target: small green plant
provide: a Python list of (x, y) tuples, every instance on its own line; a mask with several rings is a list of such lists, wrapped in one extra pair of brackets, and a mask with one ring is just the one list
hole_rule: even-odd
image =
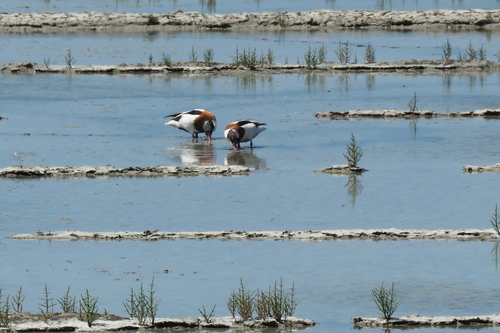
[(349, 145), (347, 147), (347, 152), (343, 154), (346, 159), (347, 159), (348, 165), (350, 167), (358, 167), (358, 164), (360, 160), (364, 153), (363, 152), (361, 148), (357, 145), (355, 137), (351, 132), (351, 137)]
[(335, 50), (338, 60), (342, 63), (349, 63), (350, 61), (351, 56), (352, 52), (352, 48), (349, 45), (349, 41), (347, 41), (343, 44), (340, 40), (339, 43), (337, 50)]
[(90, 294), (87, 288), (85, 295), (81, 295), (81, 298), (79, 302), (79, 306), (80, 310), (79, 309), (80, 320), (85, 321), (88, 325), (88, 327), (92, 327), (92, 325), (98, 316), (98, 309), (97, 304), (98, 298), (90, 295)]
[(151, 52), (148, 56), (148, 63), (151, 65), (153, 63), (154, 57), (152, 53)]
[(477, 52), (473, 46), (471, 41), (470, 41), (466, 49), (466, 60), (467, 60), (471, 61), (477, 59)]
[(241, 57), (241, 53), (240, 55), (238, 47), (237, 45), (235, 49), (235, 53), (232, 57), (233, 63), (238, 66), (240, 65), (242, 60)]
[(154, 325), (158, 307), (162, 299), (158, 299), (155, 295), (154, 284), (154, 278), (153, 278), (148, 291), (145, 291), (142, 282), (138, 293), (137, 293), (132, 289), (128, 299), (123, 303), (126, 311), (132, 319), (135, 317), (138, 321), (140, 325), (145, 325), (149, 317), (151, 325)]
[(273, 63), (274, 63), (275, 58), (274, 53), (269, 47), (266, 56), (266, 62), (269, 68), (271, 68)]
[(295, 289), (292, 283), (291, 292), (287, 292), (284, 287), (282, 279), (280, 279), (280, 282), (275, 282), (274, 286), (269, 288), (268, 297), (269, 306), (270, 312), (272, 316), (276, 321), (281, 322), (283, 318), (293, 315), (297, 306), (298, 302), (295, 298)]
[(285, 13), (278, 11), (275, 18), (278, 25), (282, 27), (286, 27), (287, 25), (287, 20), (286, 13)]
[(165, 54), (163, 51), (162, 53), (162, 61), (165, 66), (171, 66), (171, 58), (170, 54)]
[(38, 303), (39, 309), (40, 310), (45, 322), (47, 323), (49, 319), (53, 317), (54, 300), (55, 299), (50, 297), (50, 293), (46, 284), (44, 286), (44, 290), (43, 297), (38, 299), (42, 300), (41, 301), (41, 303)]
[(364, 58), (366, 63), (374, 63), (376, 60), (375, 54), (375, 50), (371, 44), (372, 43), (368, 43), (367, 48), (366, 46)]
[(65, 57), (65, 60), (67, 65), (70, 70), (73, 68), (74, 62), (74, 58), (70, 49), (69, 49)]
[(69, 285), (65, 293), (61, 298), (57, 299), (57, 301), (59, 304), (62, 312), (65, 313), (75, 313), (76, 311), (76, 297), (71, 297), (70, 294), (70, 287)]
[(271, 315), (270, 304), (268, 293), (258, 290), (257, 289), (255, 300), (255, 305), (254, 305), (258, 320), (259, 319), (264, 319), (270, 316)]
[(47, 68), (45, 69), (49, 69), (49, 68), (51, 64), (50, 56), (47, 58), (45, 58), (43, 59), (45, 67)]
[(214, 56), (214, 52), (212, 48), (205, 48), (203, 54), (203, 59), (206, 66), (211, 66), (213, 62)]
[(210, 312), (207, 312), (203, 305), (201, 311), (199, 308), (198, 310), (201, 314), (206, 322), (207, 323), (211, 323), (212, 321), (212, 319), (216, 305), (214, 305)]
[(325, 46), (323, 42), (322, 46), (317, 49), (317, 57), (318, 63), (324, 63), (326, 60), (327, 54), (328, 54), (326, 46)]
[(231, 297), (226, 301), (226, 305), (233, 319), (234, 318), (235, 318), (237, 310), (238, 302), (236, 298), (235, 296), (234, 298), (234, 291), (231, 295)]
[(486, 55), (487, 53), (485, 49), (484, 50), (484, 45), (480, 45), (482, 46), (478, 49), (477, 54), (477, 56), (479, 60), (486, 60)]
[(243, 279), (240, 279), (240, 286), (236, 292), (233, 291), (227, 304), (234, 304), (236, 311), (243, 321), (250, 319), (253, 315), (253, 303), (255, 296), (255, 292), (248, 291), (243, 283)]
[(0, 327), (7, 327), (10, 323), (11, 318), (9, 313), (10, 311), (9, 295), (7, 295), (7, 297), (5, 301), (3, 301), (2, 290), (0, 287)]
[(194, 48), (194, 46), (192, 46), (189, 56), (189, 61), (192, 62), (197, 62), (198, 60), (198, 55)]
[(13, 296), (12, 303), (13, 310), (16, 312), (22, 312), (23, 308), (23, 303), (25, 299), (25, 296), (22, 290), (22, 286), (20, 286), (15, 296)]
[(500, 216), (498, 211), (498, 207), (499, 206), (495, 205), (495, 209), (492, 217), (490, 221), (494, 229), (500, 237)]
[(388, 321), (392, 318), (392, 316), (401, 303), (401, 299), (397, 294), (394, 288), (394, 282), (390, 289), (386, 289), (383, 282), (379, 287), (372, 290), (372, 296), (381, 316)]
[(442, 58), (444, 60), (449, 60), (451, 59), (452, 51), (452, 47), (450, 42), (448, 38), (445, 43), (442, 46), (443, 53)]
[(241, 57), (241, 65), (242, 65), (253, 70), (255, 69), (258, 62), (256, 48), (253, 49), (253, 51), (250, 47), (246, 50), (244, 49), (242, 54)]
[(316, 49), (312, 49), (309, 45), (308, 49), (304, 55), (304, 60), (307, 66), (309, 67), (313, 67), (318, 64), (318, 53)]
[(418, 99), (416, 93), (417, 92), (414, 92), (414, 96), (410, 99), (407, 105), (409, 109), (409, 111), (414, 112), (418, 111), (419, 110), (417, 104), (418, 103)]

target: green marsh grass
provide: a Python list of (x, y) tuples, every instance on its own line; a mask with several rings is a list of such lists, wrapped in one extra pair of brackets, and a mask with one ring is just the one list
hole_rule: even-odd
[(14, 311), (20, 313), (18, 312), (22, 312), (23, 308), (23, 303), (25, 299), (25, 296), (22, 289), (22, 286), (20, 286), (17, 292), (12, 298), (12, 306)]
[(199, 308), (198, 310), (203, 317), (206, 323), (210, 323), (212, 322), (212, 318), (216, 307), (216, 305), (214, 305), (209, 313), (208, 311), (207, 311), (203, 305), (201, 311)]
[(42, 302), (37, 304), (46, 324), (53, 316), (54, 300), (55, 299), (50, 297), (50, 293), (46, 284), (45, 283), (44, 288), (43, 297), (38, 299)]
[(498, 205), (495, 205), (495, 209), (491, 219), (490, 222), (497, 233), (500, 237), (500, 216), (498, 210)]

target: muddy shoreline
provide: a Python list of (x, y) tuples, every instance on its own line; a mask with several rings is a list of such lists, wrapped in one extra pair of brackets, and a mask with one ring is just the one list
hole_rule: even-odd
[(89, 65), (74, 65), (70, 67), (62, 65), (45, 65), (28, 61), (6, 62), (0, 68), (0, 73), (11, 74), (59, 74), (63, 73), (72, 74), (156, 74), (160, 75), (202, 73), (213, 74), (228, 73), (232, 75), (242, 75), (250, 73), (282, 74), (291, 73), (331, 72), (336, 73), (354, 72), (359, 73), (399, 72), (404, 73), (428, 73), (457, 72), (461, 73), (466, 72), (499, 72), (500, 64), (489, 60), (416, 60), (412, 59), (392, 62), (358, 63), (349, 63), (327, 62), (310, 66), (303, 64), (284, 64), (274, 63), (270, 65), (264, 64), (258, 64), (252, 69), (232, 63), (214, 63), (207, 65), (201, 62), (177, 62), (168, 66), (158, 62), (147, 64)]
[(388, 321), (381, 318), (371, 318), (355, 317), (351, 319), (355, 329), (371, 328), (390, 329), (403, 329), (420, 328), (444, 327), (453, 328), (466, 328), (468, 329), (472, 327), (478, 328), (496, 325), (500, 324), (500, 315), (495, 314), (487, 316), (422, 316), (418, 315), (414, 315), (401, 317), (397, 316)]
[(77, 313), (53, 313), (51, 319), (45, 320), (42, 314), (31, 314), (23, 312), (21, 313), (11, 313), (10, 316), (11, 321), (7, 327), (0, 327), (0, 332), (70, 332), (109, 331), (138, 331), (146, 329), (165, 329), (169, 328), (179, 330), (191, 328), (216, 329), (238, 329), (243, 330), (251, 328), (256, 328), (267, 329), (271, 328), (282, 329), (304, 329), (315, 326), (317, 323), (309, 319), (302, 319), (294, 317), (288, 317), (279, 322), (272, 318), (260, 319), (253, 319), (242, 322), (239, 318), (225, 317), (211, 318), (209, 323), (202, 318), (195, 317), (181, 318), (156, 318), (154, 325), (140, 325), (136, 319), (130, 319), (109, 314), (99, 315), (98, 319), (92, 324), (92, 327), (88, 327), (87, 323), (79, 319)]
[(125, 13), (103, 12), (59, 13), (0, 13), (0, 29), (4, 32), (51, 32), (63, 29), (89, 29), (93, 30), (115, 28), (167, 28), (179, 30), (183, 28), (198, 29), (283, 29), (308, 29), (357, 28), (423, 29), (436, 28), (447, 29), (451, 28), (500, 29), (500, 10), (485, 10), (481, 9), (459, 10), (395, 11), (373, 10), (323, 10), (296, 12), (271, 12), (249, 13), (215, 14), (177, 11), (169, 13)]
[(392, 240), (438, 240), (479, 241), (500, 242), (500, 236), (492, 229), (450, 229), (446, 230), (400, 229), (392, 228), (388, 229), (355, 229), (312, 231), (288, 231), (212, 231), (174, 232), (155, 230), (147, 230), (142, 232), (126, 231), (102, 232), (83, 231), (79, 230), (46, 232), (39, 231), (35, 233), (13, 235), (6, 238), (22, 240), (46, 240), (50, 241), (63, 240), (134, 240), (147, 241), (170, 240), (204, 240), (213, 239), (225, 241), (230, 240), (242, 240), (263, 241), (267, 240), (280, 241), (323, 241), (346, 240), (371, 240), (375, 241)]
[(38, 166), (21, 167), (23, 166), (13, 166), (0, 169), (0, 177), (19, 178), (58, 177), (156, 177), (160, 177), (173, 176), (177, 177), (190, 176), (229, 176), (248, 175), (251, 170), (249, 167), (236, 165), (227, 166), (225, 165), (197, 165), (181, 167), (179, 166), (159, 165), (154, 167), (135, 167), (117, 168), (110, 165), (100, 167), (88, 166), (77, 167), (65, 166), (44, 167)]

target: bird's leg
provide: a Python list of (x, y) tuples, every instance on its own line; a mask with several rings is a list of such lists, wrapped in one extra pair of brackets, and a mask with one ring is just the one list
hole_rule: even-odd
[(254, 142), (250, 141), (250, 148), (253, 148), (253, 143)]

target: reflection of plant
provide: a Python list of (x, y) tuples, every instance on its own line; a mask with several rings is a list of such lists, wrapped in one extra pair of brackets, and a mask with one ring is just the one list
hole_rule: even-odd
[(378, 288), (372, 290), (372, 295), (373, 299), (377, 306), (379, 310), (379, 314), (386, 320), (390, 320), (392, 316), (401, 303), (401, 299), (396, 293), (393, 282), (390, 289), (386, 289), (383, 282)]
[(198, 309), (198, 310), (202, 315), (206, 323), (211, 323), (212, 319), (211, 319), (213, 315), (216, 305), (214, 305), (210, 312), (207, 312), (203, 305), (202, 308), (202, 310)]
[(358, 175), (351, 175), (353, 174), (349, 175), (348, 180), (344, 186), (345, 187), (347, 187), (348, 194), (351, 198), (351, 202), (353, 208), (357, 200), (356, 199), (357, 195), (361, 194), (363, 189), (363, 187), (360, 180), (358, 179)]
[(154, 57), (151, 52), (148, 56), (148, 63), (151, 64), (153, 63)]
[(495, 205), (495, 209), (492, 217), (490, 221), (497, 234), (500, 235), (500, 216), (498, 212), (498, 207), (499, 206)]
[(356, 143), (355, 137), (351, 132), (351, 139), (350, 143), (347, 147), (347, 152), (343, 154), (346, 159), (347, 159), (348, 165), (350, 167), (355, 167), (359, 166), (357, 165), (363, 155), (363, 151), (362, 150)]

